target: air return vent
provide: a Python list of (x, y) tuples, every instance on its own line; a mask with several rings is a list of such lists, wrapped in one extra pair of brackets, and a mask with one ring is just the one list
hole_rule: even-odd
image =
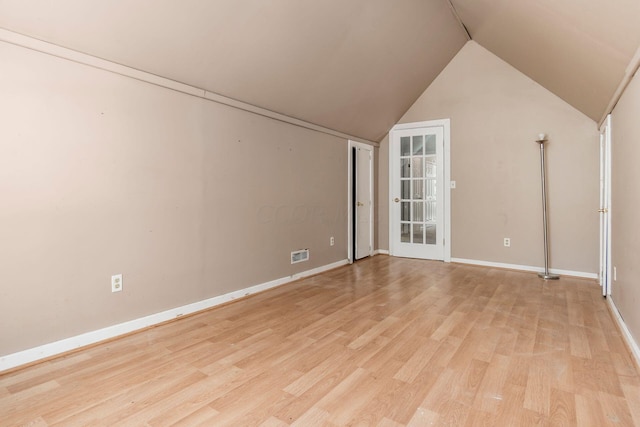
[(291, 252), (291, 264), (293, 264), (306, 261), (309, 259), (309, 249), (302, 249), (304, 250), (300, 250)]

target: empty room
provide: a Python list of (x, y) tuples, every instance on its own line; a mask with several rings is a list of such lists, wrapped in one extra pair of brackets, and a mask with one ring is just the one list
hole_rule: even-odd
[(636, 0), (183, 0), (0, 0), (0, 426), (640, 426), (640, 229), (636, 220), (640, 205), (640, 3)]

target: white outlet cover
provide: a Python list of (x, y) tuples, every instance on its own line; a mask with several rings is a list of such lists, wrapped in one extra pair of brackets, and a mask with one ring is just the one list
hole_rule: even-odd
[(122, 274), (119, 274), (111, 276), (111, 288), (112, 292), (118, 292), (122, 291), (123, 287), (123, 276)]
[(456, 181), (450, 181), (450, 188), (455, 189), (456, 187)]

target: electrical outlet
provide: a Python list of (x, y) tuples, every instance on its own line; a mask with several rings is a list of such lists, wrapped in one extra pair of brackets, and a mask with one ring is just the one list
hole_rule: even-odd
[(456, 181), (450, 181), (450, 188), (455, 189), (456, 187)]
[(118, 292), (122, 291), (123, 283), (123, 275), (121, 274), (116, 274), (118, 275), (113, 275), (111, 278), (111, 288), (112, 292)]
[(335, 240), (333, 236), (331, 237), (330, 238), (330, 246), (334, 246), (335, 242)]
[(510, 247), (510, 238), (506, 237), (508, 238), (504, 238), (504, 246), (506, 247)]

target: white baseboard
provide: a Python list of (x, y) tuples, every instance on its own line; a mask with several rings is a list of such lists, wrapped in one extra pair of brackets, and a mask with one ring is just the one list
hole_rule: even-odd
[(636, 366), (640, 368), (640, 349), (637, 343), (631, 334), (619, 312), (611, 296), (608, 296), (606, 299), (613, 316), (621, 331), (624, 339), (630, 350), (635, 360)]
[(348, 264), (348, 260), (342, 260), (337, 262), (257, 285), (179, 307), (86, 333), (4, 356), (0, 356), (0, 373), (4, 371), (93, 344), (120, 336), (209, 308), (243, 297), (289, 283), (293, 281), (329, 270)]
[[(457, 258), (451, 258), (452, 262), (475, 265), (500, 268), (536, 272), (541, 272), (545, 269), (541, 267), (537, 267), (493, 262), (477, 260), (473, 260)], [(583, 278), (595, 279), (599, 278), (596, 273), (591, 273), (574, 271), (557, 269), (549, 269), (550, 273)]]
[(373, 253), (373, 255), (383, 254), (384, 255), (389, 255), (389, 251), (384, 249), (376, 249)]

